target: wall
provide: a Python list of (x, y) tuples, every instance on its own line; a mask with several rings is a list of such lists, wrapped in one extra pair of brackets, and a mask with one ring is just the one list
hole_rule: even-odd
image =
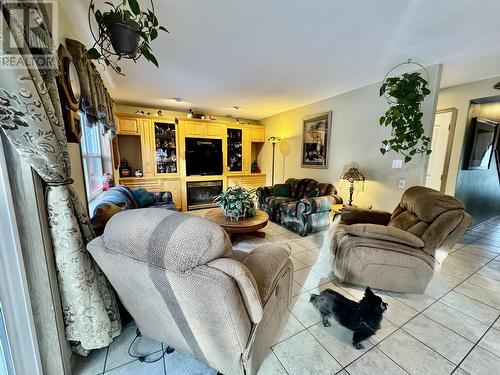
[[(289, 177), (306, 177), (313, 178), (321, 182), (331, 182), (338, 188), (341, 196), (347, 201), (348, 195), (348, 183), (338, 181), (341, 173), (355, 165), (366, 177), (363, 191), (355, 194), (354, 204), (365, 207), (373, 205), (376, 209), (392, 210), (399, 202), (402, 192), (398, 187), (398, 180), (406, 179), (406, 187), (424, 184), (428, 157), (416, 157), (400, 169), (391, 169), (392, 160), (402, 158), (391, 152), (383, 156), (379, 151), (383, 139), (390, 136), (390, 130), (379, 126), (379, 118), (388, 108), (386, 101), (379, 97), (380, 82), (362, 88), (263, 119), (261, 123), (266, 124), (266, 136), (281, 136), (285, 141), (277, 148), (275, 182), (283, 181)], [(332, 133), (330, 139), (329, 169), (307, 169), (301, 167), (301, 142), (303, 121), (304, 117), (332, 110)], [(435, 65), (427, 68), (430, 78), (429, 86), (431, 93), (422, 104), (423, 122), (427, 134), (431, 133), (441, 74), (441, 65)], [(271, 165), (272, 161), (271, 144), (266, 144), (258, 161), (262, 168), (268, 175), (268, 184), (271, 184)]]
[[(497, 165), (496, 155), (493, 154), (489, 169), (481, 170), (473, 170), (465, 169), (470, 155), (470, 148), (474, 130), (471, 124), (471, 119), (474, 117), (484, 118), (495, 121), (500, 122), (500, 102), (495, 103), (481, 104), (471, 104), (466, 122), (465, 139), (462, 155), (459, 165), (455, 196), (464, 202), (466, 209), (474, 218), (474, 223), (476, 224), (500, 214), (500, 183)], [(500, 100), (500, 96), (496, 97)]]
[(500, 91), (493, 88), (493, 85), (500, 81), (500, 76), (491, 78), (453, 87), (442, 89), (439, 94), (438, 101), (438, 110), (449, 108), (454, 108), (458, 109), (456, 126), (451, 155), (450, 162), (445, 191), (448, 194), (455, 195), (456, 185), (460, 164), (464, 139), (467, 123), (467, 118), (471, 99), (482, 98), (492, 96), (499, 95)]

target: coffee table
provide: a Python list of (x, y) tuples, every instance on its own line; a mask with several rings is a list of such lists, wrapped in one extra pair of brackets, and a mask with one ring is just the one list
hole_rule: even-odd
[(264, 236), (265, 234), (257, 231), (263, 228), (267, 225), (269, 218), (268, 214), (261, 210), (257, 209), (255, 216), (249, 217), (244, 218), (236, 221), (232, 221), (225, 218), (220, 208), (216, 208), (209, 210), (204, 217), (220, 225), (228, 234), (245, 233), (255, 233)]

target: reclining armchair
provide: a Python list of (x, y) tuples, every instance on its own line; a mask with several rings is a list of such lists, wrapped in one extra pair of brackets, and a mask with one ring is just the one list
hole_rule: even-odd
[(332, 204), (339, 204), (343, 202), (341, 197), (337, 195), (337, 191), (333, 185), (329, 183), (319, 183), (313, 179), (298, 179), (290, 178), (285, 181), (285, 185), (290, 185), (290, 196), (281, 196), (276, 193), (274, 187), (261, 187), (257, 189), (258, 204), (259, 208), (267, 212), (272, 221), (278, 222), (303, 236), (313, 232), (317, 232), (328, 228), (330, 224), (330, 213)]
[(414, 186), (405, 191), (398, 206), (392, 214), (385, 212), (347, 207), (342, 210), (340, 223), (336, 224), (332, 240), (332, 267), (335, 276), (342, 282), (399, 292), (414, 293), (423, 293), (431, 279), (434, 271), (439, 268), (453, 246), (461, 237), (472, 221), (472, 217), (464, 211), (464, 205), (455, 198), (426, 187)]
[(142, 334), (167, 344), (203, 362), (225, 374), (255, 374), (281, 330), (286, 321), (288, 305), (290, 301), (293, 272), (288, 250), (274, 245), (266, 245), (247, 253), (234, 251), (227, 235), (218, 225), (203, 218), (167, 210), (146, 208), (126, 211), (115, 214), (105, 227), (104, 234), (88, 244), (88, 249), (115, 289), (124, 306), (134, 319)]

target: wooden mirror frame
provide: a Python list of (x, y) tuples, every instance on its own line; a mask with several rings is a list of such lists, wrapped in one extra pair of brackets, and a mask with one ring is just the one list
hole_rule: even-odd
[(80, 117), (78, 113), (79, 107), (79, 100), (76, 99), (70, 81), (69, 72), (70, 66), (73, 62), (71, 55), (61, 43), (58, 50), (59, 68), (58, 85), (65, 126), (67, 141), (74, 143), (80, 143), (81, 134)]

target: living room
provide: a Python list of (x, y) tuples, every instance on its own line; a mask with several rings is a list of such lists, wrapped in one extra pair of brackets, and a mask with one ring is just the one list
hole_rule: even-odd
[(24, 3), (2, 2), (2, 57), (0, 71), (0, 210), (0, 374), (39, 374), (498, 374), (500, 370), (500, 155), (498, 146), (500, 115), (500, 41), (496, 36), (499, 3), (492, 0), (452, 3), (445, 1), (403, 3), (393, 0), (348, 3), (311, 1), (233, 2), (134, 0), (96, 1), (36, 0)]

